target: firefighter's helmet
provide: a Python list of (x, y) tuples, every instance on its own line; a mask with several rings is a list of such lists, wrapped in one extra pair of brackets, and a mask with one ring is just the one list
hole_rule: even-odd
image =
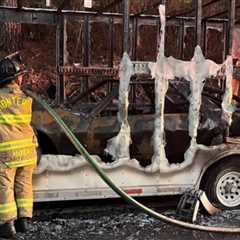
[(6, 83), (11, 81), (15, 79), (20, 75), (22, 75), (26, 73), (27, 71), (25, 66), (22, 62), (22, 61), (21, 57), (18, 52), (15, 53), (10, 55), (1, 60), (0, 61), (0, 84)]

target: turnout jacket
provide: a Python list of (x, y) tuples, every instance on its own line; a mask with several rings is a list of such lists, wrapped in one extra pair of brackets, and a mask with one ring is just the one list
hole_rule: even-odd
[(26, 166), (31, 165), (36, 165), (37, 159), (36, 146), (37, 148), (37, 140), (33, 130), (31, 126), (32, 112), (32, 99), (24, 94), (16, 83), (13, 82), (1, 88), (0, 89), (0, 165), (5, 165), (2, 167), (14, 168)]

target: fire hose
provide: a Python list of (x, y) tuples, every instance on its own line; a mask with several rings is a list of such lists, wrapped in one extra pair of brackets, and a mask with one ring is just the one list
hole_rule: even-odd
[(114, 183), (105, 173), (99, 166), (98, 162), (92, 157), (66, 124), (55, 110), (49, 106), (46, 102), (30, 91), (25, 89), (26, 94), (30, 96), (44, 108), (50, 114), (66, 135), (75, 147), (85, 158), (88, 162), (98, 174), (105, 183), (116, 193), (124, 200), (149, 215), (153, 217), (166, 223), (172, 224), (181, 227), (193, 230), (206, 231), (210, 232), (225, 233), (240, 233), (240, 228), (236, 228), (216, 227), (200, 225), (185, 222), (168, 217), (151, 209), (144, 205), (139, 202), (130, 196), (119, 187), (114, 184)]

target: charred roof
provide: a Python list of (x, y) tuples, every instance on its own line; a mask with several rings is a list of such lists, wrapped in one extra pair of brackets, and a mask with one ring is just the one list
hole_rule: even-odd
[[(203, 19), (214, 18), (227, 18), (230, 0), (202, 0), (202, 7)], [(195, 16), (196, 2), (195, 0), (166, 0), (167, 10), (167, 16), (173, 18), (177, 16)], [(163, 2), (162, 0), (129, 0), (130, 4), (130, 13), (135, 15), (140, 14), (158, 14), (157, 6)], [(112, 12), (123, 13), (123, 0), (92, 0), (93, 7), (87, 10), (101, 12)], [(50, 6), (53, 8), (69, 10), (85, 10), (84, 5), (84, 0), (48, 0), (51, 4)], [(17, 2), (25, 7), (36, 7), (45, 8), (47, 0), (0, 0), (0, 5), (16, 6)], [(236, 22), (238, 23), (240, 20), (240, 0), (236, 0)]]

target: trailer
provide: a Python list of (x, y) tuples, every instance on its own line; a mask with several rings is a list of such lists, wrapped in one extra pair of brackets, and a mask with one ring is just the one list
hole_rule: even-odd
[[(114, 182), (132, 196), (156, 196), (181, 194), (190, 189), (204, 189), (210, 199), (217, 207), (233, 209), (240, 205), (240, 200), (239, 123), (238, 108), (239, 96), (232, 94), (233, 61), (231, 56), (233, 32), (235, 26), (236, 12), (239, 4), (234, 0), (228, 1), (226, 5), (219, 1), (208, 1), (196, 0), (188, 6), (190, 10), (169, 16), (165, 12), (165, 1), (152, 1), (148, 8), (155, 9), (161, 3), (160, 14), (141, 14), (147, 11), (146, 7), (139, 12), (132, 14), (129, 7), (129, 0), (123, 0), (122, 5), (123, 13), (113, 13), (42, 8), (10, 7), (0, 6), (0, 21), (51, 25), (56, 28), (56, 67), (57, 75), (55, 100), (53, 106)], [(34, 105), (33, 124), (38, 133), (40, 159), (33, 180), (35, 201), (39, 202), (87, 199), (116, 198), (116, 194), (105, 184), (83, 157), (79, 155), (69, 141), (46, 111)], [(77, 18), (79, 23), (83, 27), (82, 62), (66, 63), (67, 45), (67, 22)], [(102, 65), (91, 64), (91, 38), (94, 33), (91, 29), (95, 23), (102, 23), (107, 27), (108, 51)], [(148, 61), (145, 56), (139, 57), (139, 42), (141, 27), (151, 27), (156, 35), (154, 56)], [(221, 58), (218, 63), (205, 59), (208, 49), (208, 31), (211, 27), (221, 32), (223, 49)], [(122, 42), (123, 56), (119, 65), (114, 62), (116, 43), (116, 28), (119, 24), (123, 27)], [(82, 83), (79, 90), (67, 96), (66, 89), (67, 77), (70, 74), (76, 75)], [(195, 49), (190, 59), (186, 52), (185, 40), (187, 29), (195, 30)], [(176, 49), (172, 49), (164, 43), (168, 33), (166, 27), (177, 28)], [(91, 101), (91, 94), (104, 87), (106, 94), (95, 102)], [(178, 50), (175, 58), (165, 56), (165, 46), (169, 51)], [(106, 8), (116, 6), (122, 1), (112, 1)], [(208, 8), (217, 10), (212, 17)], [(170, 0), (167, 6), (172, 5)]]

